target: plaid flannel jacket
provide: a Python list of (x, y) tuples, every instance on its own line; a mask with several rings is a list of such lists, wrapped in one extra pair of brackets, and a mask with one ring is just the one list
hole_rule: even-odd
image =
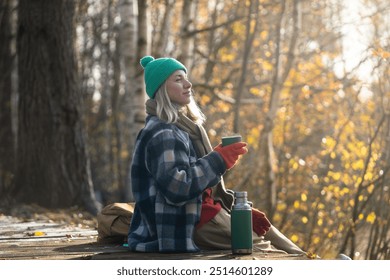
[(197, 158), (196, 154), (188, 134), (173, 124), (168, 124), (153, 116), (148, 116), (144, 128), (138, 135), (134, 152), (131, 172), (133, 193), (136, 203), (134, 213), (130, 227), (128, 237), (129, 249), (133, 251), (150, 252), (191, 252), (199, 251), (192, 238), (194, 228), (200, 217), (201, 201), (201, 195), (204, 189), (216, 185), (225, 171), (225, 167), (222, 157), (214, 151), (201, 158)]

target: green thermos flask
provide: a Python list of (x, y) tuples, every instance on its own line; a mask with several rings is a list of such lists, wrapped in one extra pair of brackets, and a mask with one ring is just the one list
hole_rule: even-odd
[(231, 245), (233, 254), (251, 254), (253, 242), (252, 237), (252, 210), (250, 205), (247, 199), (247, 192), (235, 192), (235, 202), (233, 208), (231, 212)]

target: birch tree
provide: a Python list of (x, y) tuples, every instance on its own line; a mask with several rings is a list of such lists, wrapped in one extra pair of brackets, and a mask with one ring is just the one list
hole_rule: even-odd
[(288, 46), (288, 52), (283, 64), (283, 57), (282, 46), (283, 42), (282, 33), (283, 32), (282, 23), (286, 15), (287, 2), (283, 0), (280, 5), (280, 9), (276, 23), (275, 30), (276, 32), (274, 56), (275, 60), (273, 67), (273, 74), (271, 87), (270, 100), (268, 106), (268, 110), (265, 117), (265, 122), (261, 134), (259, 142), (260, 152), (259, 161), (259, 170), (263, 170), (262, 175), (264, 179), (264, 185), (262, 189), (266, 194), (266, 206), (265, 208), (269, 216), (272, 217), (276, 203), (276, 191), (275, 170), (276, 160), (274, 152), (273, 139), (273, 135), (274, 121), (279, 107), (281, 91), (284, 83), (288, 76), (291, 69), (294, 56), (294, 52), (299, 29), (298, 18), (300, 4), (298, 0), (293, 0), (292, 15), (292, 32)]
[[(129, 120), (130, 131), (129, 144), (129, 150), (132, 155), (137, 135), (144, 125), (145, 119), (145, 107), (146, 97), (143, 76), (143, 70), (139, 63), (141, 58), (146, 55), (150, 55), (151, 47), (150, 34), (151, 30), (150, 25), (151, 25), (150, 20), (149, 1), (145, 0), (138, 0), (137, 35), (138, 35), (137, 40), (135, 58), (135, 65), (128, 65), (133, 68), (133, 70), (129, 69), (125, 71), (133, 71), (134, 76), (131, 80), (127, 81), (133, 89), (129, 93), (131, 102)], [(132, 157), (131, 154), (127, 165), (126, 180), (126, 192), (127, 190), (126, 198), (127, 200), (132, 199), (131, 175), (131, 165)]]
[(164, 57), (168, 55), (167, 53), (169, 40), (171, 39), (172, 32), (173, 16), (175, 11), (174, 8), (176, 0), (164, 0), (164, 10), (161, 23), (157, 27), (152, 33), (155, 38), (153, 45), (153, 54), (157, 57)]
[(181, 18), (181, 26), (180, 31), (181, 39), (181, 43), (179, 59), (188, 69), (192, 68), (193, 59), (194, 41), (194, 36), (190, 36), (190, 31), (194, 30), (195, 28), (196, 8), (197, 0), (184, 0), (183, 3)]
[(259, 26), (259, 21), (258, 17), (259, 11), (259, 0), (252, 0), (249, 4), (247, 11), (248, 11), (247, 16), (245, 42), (244, 42), (242, 63), (241, 68), (241, 72), (237, 88), (236, 88), (234, 109), (233, 130), (235, 133), (239, 133), (239, 125), (241, 105), (241, 101), (243, 94), (245, 83), (248, 73), (248, 65), (253, 44), (255, 36), (258, 32)]

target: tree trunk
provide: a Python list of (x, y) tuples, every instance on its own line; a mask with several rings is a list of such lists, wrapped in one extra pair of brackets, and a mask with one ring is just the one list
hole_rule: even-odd
[(155, 43), (153, 49), (153, 54), (157, 57), (163, 57), (168, 55), (167, 52), (167, 48), (171, 32), (172, 24), (172, 18), (174, 10), (175, 0), (165, 0), (165, 9), (162, 22), (161, 23), (161, 27), (158, 33), (154, 35), (158, 38)]
[(74, 31), (73, 21), (74, 11), (74, 1), (68, 0), (59, 1), (43, 0), (36, 1), (23, 0), (19, 2), (19, 16), (17, 45), (19, 77), (19, 110), (17, 160), (15, 186), (15, 195), (19, 201), (29, 203), (36, 203), (42, 206), (51, 208), (78, 205), (84, 207), (92, 213), (97, 213), (99, 206), (96, 202), (91, 181), (89, 161), (86, 151), (84, 129), (82, 125), (81, 105), (82, 101), (77, 82), (77, 70), (74, 57), (73, 41)]
[(193, 60), (194, 36), (190, 36), (189, 34), (194, 28), (194, 24), (196, 16), (196, 0), (184, 0), (182, 11), (181, 20), (182, 23), (181, 28), (181, 52), (179, 58), (180, 61), (185, 65), (187, 69), (191, 69)]
[[(111, 102), (112, 110), (112, 121), (111, 125), (113, 128), (113, 137), (115, 141), (115, 145), (116, 149), (113, 149), (114, 157), (113, 155), (114, 160), (113, 164), (116, 166), (112, 170), (116, 170), (118, 183), (119, 199), (125, 201), (125, 191), (126, 186), (124, 178), (125, 175), (124, 162), (126, 162), (122, 155), (125, 141), (124, 139), (124, 135), (127, 135), (126, 131), (128, 131), (127, 124), (121, 121), (121, 115), (123, 111), (126, 112), (126, 108), (130, 106), (129, 105), (128, 98), (126, 98), (126, 93), (124, 97), (120, 95), (120, 77), (122, 73), (120, 63), (120, 51), (117, 47), (115, 54), (113, 56), (113, 75), (114, 85), (112, 91), (112, 98)], [(119, 35), (116, 39), (116, 45), (120, 47), (120, 38)]]
[(276, 43), (274, 70), (269, 107), (265, 120), (264, 127), (261, 133), (259, 142), (260, 152), (260, 170), (263, 170), (264, 182), (264, 192), (266, 196), (266, 210), (269, 216), (272, 217), (274, 213), (274, 209), (276, 205), (276, 189), (275, 174), (276, 158), (274, 153), (273, 138), (274, 120), (276, 117), (280, 101), (280, 96), (283, 85), (288, 76), (291, 69), (294, 58), (294, 54), (299, 28), (299, 15), (300, 11), (299, 0), (294, 0), (292, 15), (293, 30), (288, 48), (287, 59), (285, 65), (281, 66), (282, 50), (282, 21), (285, 16), (286, 10), (286, 1), (283, 0), (281, 4), (281, 9), (277, 25), (275, 29), (277, 33), (276, 39)]
[(135, 69), (135, 77), (131, 80), (134, 84), (130, 86), (135, 89), (130, 92), (131, 108), (129, 117), (130, 127), (129, 150), (130, 156), (127, 167), (126, 183), (127, 199), (128, 200), (132, 199), (131, 170), (132, 155), (137, 135), (144, 125), (145, 119), (145, 108), (146, 96), (145, 92), (142, 67), (139, 64), (140, 59), (145, 55), (149, 55), (151, 50), (150, 31), (149, 1), (145, 0), (138, 0), (138, 19), (137, 23), (138, 27), (138, 37), (136, 49), (137, 49), (136, 64), (134, 65)]
[(12, 129), (11, 95), (12, 91), (12, 78), (11, 80), (12, 69), (11, 65), (13, 60), (11, 50), (11, 23), (10, 18), (11, 5), (10, 0), (1, 1), (0, 8), (0, 74), (0, 144), (0, 199), (4, 198), (7, 191), (10, 188), (14, 172), (14, 165), (15, 161), (14, 152), (14, 139)]
[[(259, 0), (253, 0), (249, 2), (247, 18), (246, 27), (246, 32), (243, 55), (241, 70), (241, 74), (239, 80), (235, 95), (234, 113), (233, 128), (233, 133), (239, 133), (239, 125), (241, 105), (241, 101), (246, 79), (247, 75), (248, 67), (248, 62), (252, 48), (254, 39), (258, 31), (259, 21), (258, 17), (259, 9)], [(252, 23), (254, 20), (254, 26), (252, 31)]]
[[(134, 114), (137, 110), (135, 106), (138, 103), (143, 103), (138, 106), (142, 108), (138, 110), (143, 110), (144, 100), (140, 100), (134, 99), (136, 88), (133, 83), (135, 77), (136, 67), (140, 64), (137, 60), (137, 33), (138, 25), (137, 21), (138, 9), (138, 5), (136, 0), (121, 0), (119, 7), (119, 13), (121, 17), (121, 23), (119, 33), (119, 47), (121, 60), (120, 62), (121, 70), (125, 77), (125, 93), (123, 99), (124, 104), (123, 109), (127, 117), (126, 120), (126, 127), (129, 127), (132, 131), (129, 143), (129, 151), (130, 156), (132, 153), (135, 132), (130, 128), (135, 128), (134, 119)], [(131, 188), (123, 181), (120, 190), (121, 198), (125, 201), (133, 201), (134, 199), (132, 195)]]

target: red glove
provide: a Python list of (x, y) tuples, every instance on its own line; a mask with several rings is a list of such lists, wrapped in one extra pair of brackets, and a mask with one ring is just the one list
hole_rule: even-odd
[(222, 157), (228, 170), (232, 168), (235, 165), (239, 158), (239, 156), (244, 154), (248, 152), (247, 148), (246, 147), (247, 144), (243, 142), (237, 142), (239, 143), (235, 143), (225, 146), (223, 146), (220, 144), (213, 149), (218, 152)]
[(270, 228), (271, 226), (271, 224), (264, 213), (259, 210), (255, 208), (252, 208), (252, 220), (253, 230), (257, 235), (261, 236), (266, 234)]

